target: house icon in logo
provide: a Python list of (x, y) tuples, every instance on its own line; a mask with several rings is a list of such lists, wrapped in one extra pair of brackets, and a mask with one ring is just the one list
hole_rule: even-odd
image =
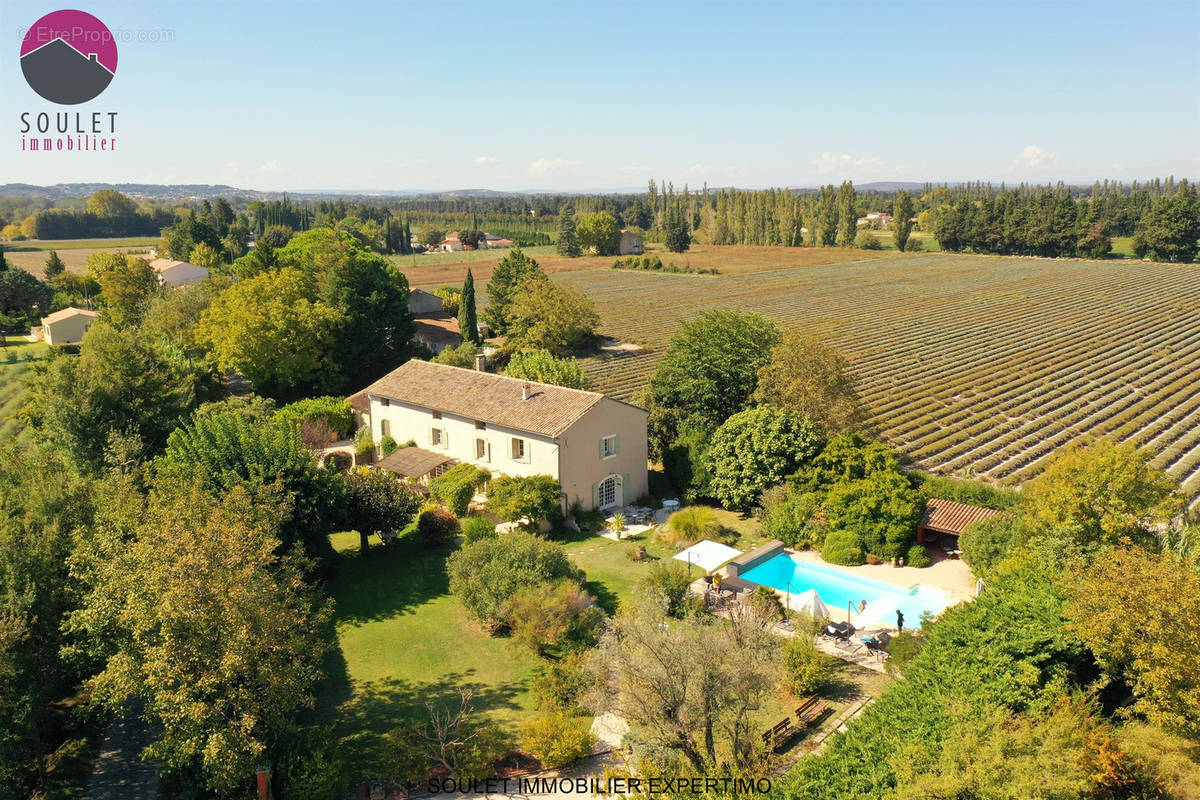
[(23, 74), (30, 87), (45, 100), (64, 105), (73, 105), (89, 101), (105, 90), (115, 75), (117, 56), (115, 41), (109, 29), (95, 17), (80, 11), (62, 10), (46, 15), (31, 27), (22, 44), (20, 60)]

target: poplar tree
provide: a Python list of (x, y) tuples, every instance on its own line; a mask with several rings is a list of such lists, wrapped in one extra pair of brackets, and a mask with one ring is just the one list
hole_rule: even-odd
[(458, 318), (460, 332), (463, 342), (472, 342), (477, 345), (481, 343), (477, 322), (475, 289), (472, 272), (469, 268), (462, 289), (462, 295), (459, 307)]
[(842, 247), (852, 247), (857, 233), (856, 193), (851, 181), (845, 181), (840, 186), (837, 197), (839, 221), (838, 228), (838, 245)]
[(907, 191), (899, 190), (895, 198), (893, 208), (894, 237), (898, 250), (904, 251), (906, 247), (913, 225), (911, 218), (913, 214), (913, 205), (911, 197)]

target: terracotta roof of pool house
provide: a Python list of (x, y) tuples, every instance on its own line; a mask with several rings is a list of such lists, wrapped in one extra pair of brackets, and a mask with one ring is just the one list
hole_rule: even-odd
[(970, 524), (988, 519), (1002, 513), (996, 510), (937, 498), (928, 499), (924, 514), (918, 526), (918, 532), (929, 531), (943, 534), (958, 535)]

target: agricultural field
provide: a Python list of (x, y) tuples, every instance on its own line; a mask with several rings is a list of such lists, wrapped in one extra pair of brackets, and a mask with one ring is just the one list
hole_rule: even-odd
[(10, 336), (6, 347), (0, 349), (0, 446), (13, 440), (19, 445), (24, 445), (30, 439), (30, 433), (15, 416), (24, 401), (27, 381), (33, 362), (48, 352), (48, 346), (41, 342), (31, 343), (20, 338)]
[[(679, 254), (668, 252), (661, 244), (647, 243), (645, 253), (659, 256), (665, 264), (673, 263), (680, 267), (690, 266), (696, 269), (716, 268), (723, 274), (746, 274), (815, 265), (830, 265), (882, 258), (886, 253), (849, 248), (793, 248), (758, 246), (729, 246), (695, 245), (687, 252)], [(411, 286), (429, 289), (447, 285), (460, 285), (469, 267), (477, 284), (486, 281), (507, 250), (487, 250), (389, 257), (407, 277)], [(563, 257), (556, 254), (554, 246), (541, 246), (523, 249), (548, 273), (573, 272), (582, 270), (609, 269), (618, 257), (614, 256)]]
[(100, 251), (145, 252), (148, 248), (156, 246), (159, 241), (158, 237), (121, 237), (107, 239), (33, 240), (5, 242), (3, 246), (6, 260), (10, 263), (27, 271), (39, 278), (43, 276), (46, 259), (50, 250), (57, 251), (67, 270), (79, 273), (85, 272), (87, 259), (91, 254)]
[(1200, 271), (1196, 266), (1144, 262), (1031, 259), (965, 255), (916, 254), (862, 262), (785, 268), (767, 272), (709, 277), (600, 270), (561, 273), (556, 279), (591, 295), (601, 313), (603, 334), (645, 348), (586, 359), (584, 366), (600, 390), (631, 399), (644, 387), (662, 350), (681, 321), (710, 308), (760, 311), (784, 324), (814, 330), (841, 348), (851, 360), (875, 427), (922, 468), (1016, 485), (1040, 473), (1051, 453), (1084, 436), (1107, 436), (1151, 449), (1155, 463), (1180, 483), (1193, 508), (1200, 505)]

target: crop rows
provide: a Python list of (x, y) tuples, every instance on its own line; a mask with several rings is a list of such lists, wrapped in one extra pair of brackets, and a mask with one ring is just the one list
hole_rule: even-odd
[(941, 255), (725, 276), (707, 281), (674, 281), (650, 274), (590, 270), (561, 274), (558, 279), (588, 293), (598, 303), (604, 334), (646, 349), (587, 360), (584, 365), (599, 389), (629, 400), (644, 386), (665, 346), (682, 321), (712, 307), (758, 311), (785, 324), (815, 331), (841, 348), (851, 360), (873, 422), (884, 437), (924, 468), (1018, 485), (1038, 474), (1055, 452), (1084, 436), (1108, 436), (1150, 449), (1155, 463), (1180, 482), (1192, 505), (1200, 505), (1200, 268), (1184, 265), (991, 258)]

